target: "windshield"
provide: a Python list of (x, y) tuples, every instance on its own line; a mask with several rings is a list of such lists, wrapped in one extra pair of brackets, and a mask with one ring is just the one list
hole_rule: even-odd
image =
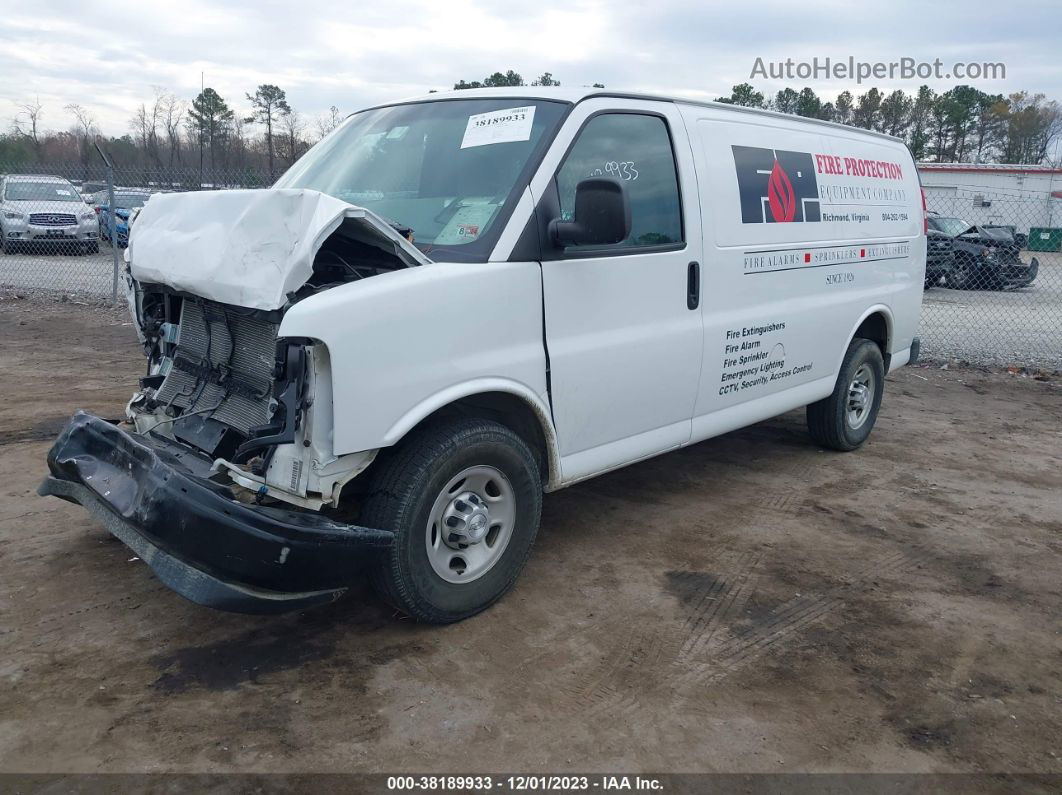
[(81, 202), (81, 198), (71, 184), (53, 181), (8, 181), (5, 190), (5, 199), (11, 201), (46, 201)]
[(280, 188), (310, 188), (370, 210), (411, 233), (414, 244), (437, 259), (443, 253), (459, 259), (485, 261), (506, 220), (565, 111), (566, 104), (547, 101), (522, 102), (504, 99), (444, 100), (379, 108), (354, 115), (343, 126), (300, 159), (274, 186)]
[(149, 197), (149, 194), (119, 193), (115, 193), (115, 207), (121, 209), (129, 209), (143, 206)]
[(935, 217), (931, 216), (928, 221), (930, 227), (951, 237), (955, 237), (967, 231), (972, 225), (962, 219), (949, 217)]

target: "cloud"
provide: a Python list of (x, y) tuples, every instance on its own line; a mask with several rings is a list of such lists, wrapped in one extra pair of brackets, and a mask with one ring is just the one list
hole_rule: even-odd
[[(265, 81), (285, 88), (292, 107), (311, 117), (335, 104), (343, 111), (450, 86), (458, 79), (478, 79), (496, 70), (515, 69), (529, 79), (547, 70), (570, 86), (602, 82), (606, 86), (707, 98), (729, 93), (730, 85), (747, 80), (756, 56), (771, 61), (853, 57), (868, 61), (891, 61), (907, 56), (921, 60), (1005, 62), (1007, 80), (974, 83), (981, 89), (1001, 93), (1025, 88), (1062, 99), (1062, 75), (1057, 68), (1057, 30), (1062, 14), (1056, 0), (1014, 0), (1002, 15), (998, 5), (972, 0), (959, 6), (900, 0), (877, 6), (827, 0), (727, 5), (677, 0), (622, 4), (600, 0), (519, 0), (400, 0), (377, 3), (214, 1), (85, 3), (55, 0), (46, 14), (31, 6), (9, 8), (0, 33), (0, 118), (14, 115), (18, 105), (38, 95), (45, 107), (44, 125), (61, 130), (72, 122), (64, 106), (75, 101), (91, 110), (107, 134), (122, 134), (138, 104), (151, 98), (156, 85), (191, 100), (203, 79), (242, 113), (248, 108), (244, 95)], [(860, 94), (872, 84), (795, 80), (830, 98), (846, 88)], [(879, 88), (915, 90), (920, 81), (878, 81)], [(756, 80), (756, 88), (770, 94), (785, 86), (780, 82)], [(935, 88), (948, 88), (951, 81), (929, 82)]]

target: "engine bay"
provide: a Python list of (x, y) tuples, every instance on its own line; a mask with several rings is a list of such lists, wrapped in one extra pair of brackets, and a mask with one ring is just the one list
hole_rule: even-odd
[[(272, 311), (231, 305), (158, 284), (134, 283), (134, 307), (147, 361), (146, 373), (126, 412), (139, 433), (165, 437), (217, 462), (217, 469), (254, 492), (305, 504), (312, 470), (326, 475), (319, 488), (332, 491), (345, 474), (330, 451), (320, 449), (319, 439), (306, 428), (314, 403), (314, 373), (327, 364), (327, 352), (312, 340), (278, 336), (285, 310), (326, 290), (407, 267), (405, 263), (357, 223), (344, 223), (317, 249), (309, 279), (289, 296), (286, 306)], [(309, 501), (310, 508), (338, 499), (338, 493), (322, 493)]]

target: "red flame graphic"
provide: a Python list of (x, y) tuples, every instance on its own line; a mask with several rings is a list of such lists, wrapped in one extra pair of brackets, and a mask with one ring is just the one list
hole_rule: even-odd
[(774, 222), (790, 222), (794, 220), (796, 207), (794, 190), (790, 179), (776, 159), (768, 181), (768, 201)]

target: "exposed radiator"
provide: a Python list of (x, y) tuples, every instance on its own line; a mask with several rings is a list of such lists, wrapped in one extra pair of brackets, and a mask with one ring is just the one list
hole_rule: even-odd
[(185, 413), (217, 407), (214, 411), (203, 411), (204, 415), (234, 428), (245, 435), (252, 426), (267, 424), (278, 325), (211, 302), (185, 300), (182, 306), (179, 337), (173, 364), (155, 398), (160, 404), (180, 407)]

